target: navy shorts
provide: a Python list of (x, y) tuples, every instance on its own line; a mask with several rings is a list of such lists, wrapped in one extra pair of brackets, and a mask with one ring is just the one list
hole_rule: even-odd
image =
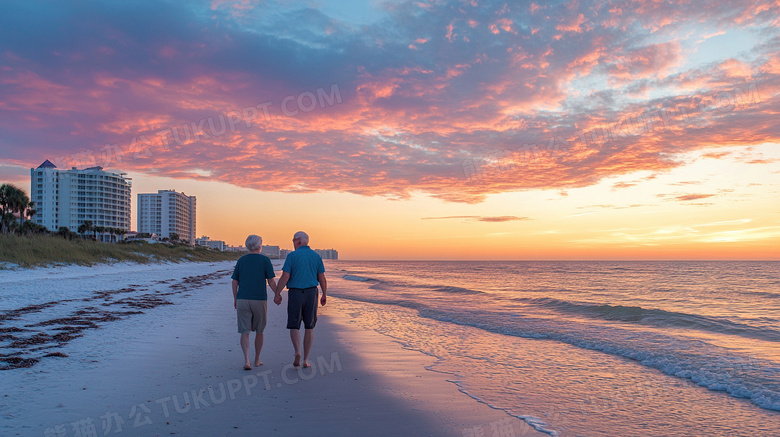
[(318, 297), (319, 291), (317, 286), (304, 289), (296, 288), (288, 288), (288, 309), (287, 307), (288, 316), (287, 329), (300, 329), (300, 325), (302, 321), (306, 329), (312, 329), (316, 326), (317, 317)]

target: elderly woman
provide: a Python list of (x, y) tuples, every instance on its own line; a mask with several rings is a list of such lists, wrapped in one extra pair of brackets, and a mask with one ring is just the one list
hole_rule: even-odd
[(244, 370), (251, 370), (252, 366), (249, 359), (249, 343), (250, 331), (256, 332), (255, 341), (255, 353), (254, 366), (261, 366), (260, 355), (263, 344), (263, 333), (267, 320), (267, 299), (266, 282), (275, 292), (276, 286), (275, 275), (269, 258), (261, 254), (262, 238), (256, 235), (249, 235), (245, 243), (249, 253), (242, 256), (237, 262), (232, 277), (232, 288), (234, 299), (234, 307), (237, 312), (238, 331), (240, 335), (240, 343), (245, 359)]

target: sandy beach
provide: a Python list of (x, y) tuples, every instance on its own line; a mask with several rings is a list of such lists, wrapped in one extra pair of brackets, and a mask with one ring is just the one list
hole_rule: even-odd
[[(314, 435), (523, 436), (541, 435), (524, 422), (461, 393), (443, 374), (425, 369), (434, 359), (419, 352), (405, 349), (393, 339), (357, 325), (333, 296), (320, 312), (309, 370), (292, 367), (293, 352), (285, 325), (285, 306), (269, 305), (261, 367), (243, 371), (229, 283), (230, 262), (137, 266), (64, 267), (0, 273), (0, 286), (6, 296), (3, 309), (20, 307), (25, 298), (11, 294), (31, 277), (33, 282), (88, 295), (90, 284), (110, 283), (111, 290), (146, 287), (159, 295), (170, 287), (180, 291), (167, 297), (171, 304), (155, 306), (89, 330), (55, 350), (68, 356), (44, 358), (30, 367), (0, 371), (0, 420), (4, 435), (22, 436), (163, 435), (243, 436), (248, 435)], [(343, 281), (332, 275), (328, 278), (332, 291)], [(3, 327), (23, 324), (19, 318), (6, 320)], [(196, 276), (208, 279), (199, 281), (185, 280)]]

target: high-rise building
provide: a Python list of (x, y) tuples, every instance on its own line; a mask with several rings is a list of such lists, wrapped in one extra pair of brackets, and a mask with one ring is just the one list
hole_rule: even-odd
[(79, 170), (74, 167), (70, 170), (59, 170), (51, 161), (47, 160), (36, 168), (31, 170), (31, 201), (35, 201), (37, 213), (31, 221), (54, 231), (64, 226), (76, 232), (79, 226), (86, 221), (91, 221), (94, 226), (107, 227), (129, 231), (131, 214), (131, 182), (124, 172), (113, 170), (104, 170), (99, 166)]
[(323, 260), (324, 259), (338, 260), (338, 251), (334, 249), (315, 249), (315, 252), (319, 254)]
[(269, 258), (278, 259), (280, 256), (280, 247), (278, 246), (273, 246), (263, 245), (261, 250), (261, 254), (268, 256)]
[(138, 220), (137, 225), (139, 233), (156, 234), (162, 238), (171, 238), (172, 234), (177, 234), (180, 240), (185, 240), (191, 244), (195, 244), (196, 234), (196, 197), (187, 195), (173, 190), (158, 190), (158, 193), (138, 194), (137, 216)]

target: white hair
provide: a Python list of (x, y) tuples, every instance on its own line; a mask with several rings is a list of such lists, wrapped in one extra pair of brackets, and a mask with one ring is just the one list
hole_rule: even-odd
[(308, 245), (309, 242), (309, 238), (308, 234), (302, 231), (299, 231), (294, 234), (293, 238), (296, 239), (300, 239), (303, 245)]
[(262, 239), (260, 236), (256, 235), (252, 235), (248, 236), (245, 243), (246, 247), (249, 251), (255, 251), (261, 248), (262, 246)]

